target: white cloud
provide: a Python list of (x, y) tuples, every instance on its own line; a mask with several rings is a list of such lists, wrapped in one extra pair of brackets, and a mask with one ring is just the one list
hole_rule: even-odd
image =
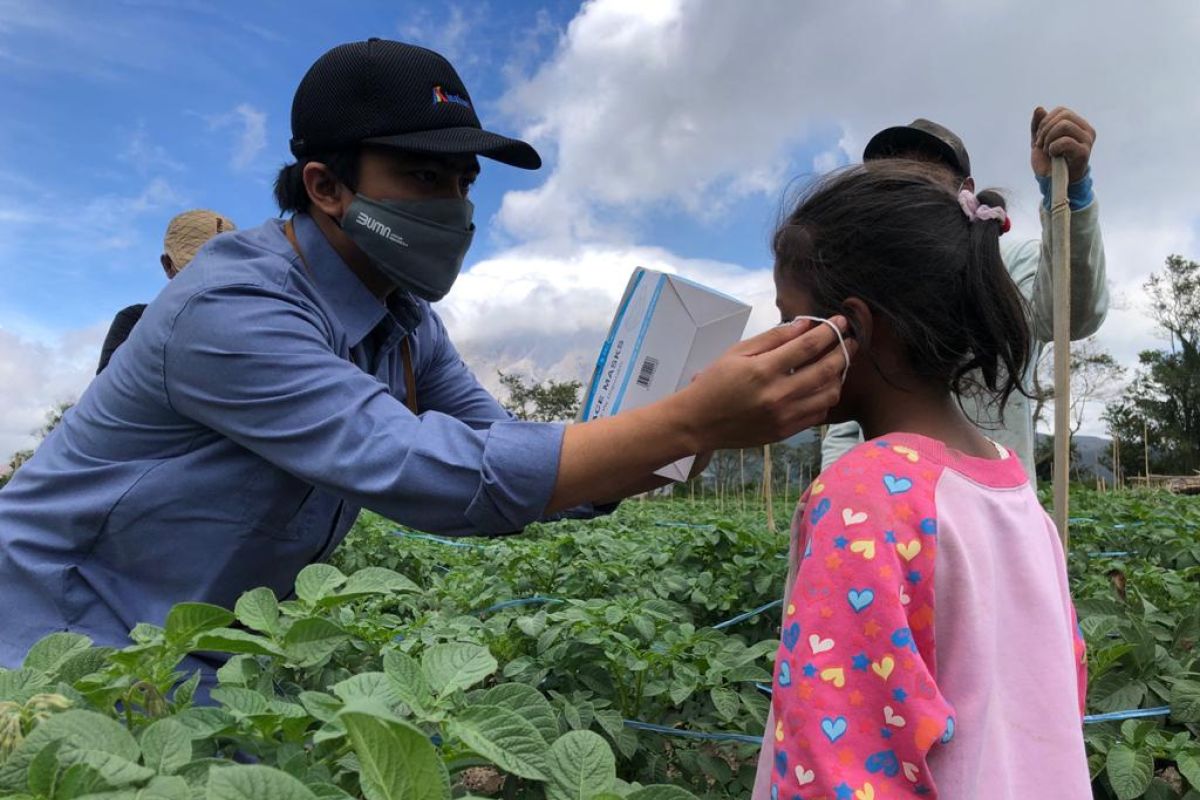
[(467, 46), (468, 38), (473, 30), (485, 21), (488, 11), (485, 5), (475, 4), (466, 9), (460, 4), (451, 4), (447, 7), (439, 7), (437, 11), (431, 11), (427, 8), (419, 8), (396, 26), (402, 40), (422, 45), (440, 53), (459, 67), (476, 64), (478, 56), (474, 49)]
[[(527, 79), (515, 82), (501, 105), (542, 149), (552, 167), (540, 187), (506, 194), (497, 222), (519, 241), (538, 242), (564, 256), (563, 265), (603, 245), (633, 242), (638, 216), (665, 207), (701, 220), (720, 214), (734, 200), (752, 195), (774, 200), (793, 177), (857, 159), (867, 138), (881, 128), (923, 115), (951, 126), (968, 142), (978, 183), (1006, 187), (1017, 224), (1012, 236), (1038, 236), (1037, 196), (1028, 161), (1029, 118), (1034, 106), (1072, 105), (1099, 130), (1093, 164), (1113, 292), (1126, 300), (1100, 332), (1101, 343), (1128, 365), (1143, 348), (1160, 345), (1141, 305), (1141, 284), (1170, 252), (1198, 255), (1194, 230), (1200, 211), (1193, 189), (1200, 177), (1200, 159), (1193, 156), (1200, 109), (1190, 83), (1200, 71), (1200, 7), (1171, 5), (1151, 14), (1136, 6), (1073, 1), (1048, 5), (1027, 0), (988, 4), (844, 2), (835, 4), (763, 0), (749, 14), (742, 5), (713, 0), (594, 0), (583, 5), (550, 58)], [(547, 286), (559, 286), (566, 278), (550, 267), (542, 274)], [(793, 163), (800, 150), (818, 151), (809, 163)], [(495, 266), (521, 269), (502, 256)]]
[(137, 231), (133, 221), (145, 214), (184, 206), (187, 197), (164, 178), (154, 178), (148, 182), (138, 194), (130, 196), (112, 195), (103, 195), (87, 201), (80, 210), (80, 218), (87, 233), (83, 238), (85, 246), (103, 249), (123, 249), (130, 246), (138, 240)]
[(107, 324), (107, 323), (47, 338), (31, 338), (20, 335), (10, 329), (0, 328), (0, 386), (21, 388), (0, 404), (0, 462), (7, 463), (10, 453), (33, 447), (37, 440), (31, 433), (44, 423), (46, 413), (59, 402), (77, 400), (94, 374)]
[[(1193, 43), (1200, 30), (1200, 9), (1182, 5), (1154, 15), (1134, 6), (1077, 2), (1044, 5), (1029, 0), (985, 5), (958, 4), (762, 2), (749, 14), (742, 6), (714, 0), (638, 2), (595, 0), (584, 5), (554, 54), (533, 77), (512, 87), (504, 107), (524, 123), (525, 133), (555, 155), (555, 169), (542, 187), (507, 197), (500, 220), (518, 236), (534, 238), (543, 230), (589, 234), (588, 213), (601, 206), (621, 206), (634, 215), (648, 204), (670, 197), (689, 209), (704, 209), (738, 194), (773, 193), (793, 175), (779, 166), (796, 147), (830, 124), (842, 130), (842, 147), (855, 158), (872, 132), (922, 114), (954, 127), (970, 145), (979, 181), (1012, 187), (1032, 208), (1027, 149), (1029, 114), (1034, 106), (1068, 102), (1089, 116), (1100, 132), (1095, 160), (1099, 192), (1113, 212), (1172, 216), (1180, 223), (1196, 212), (1189, 188), (1200, 175), (1200, 159), (1186, 158), (1200, 115), (1189, 83), (1200, 67)], [(1030, 56), (1071, 51), (1070, 59)], [(775, 178), (746, 180), (764, 169)]]
[(138, 174), (143, 176), (160, 171), (180, 172), (185, 169), (183, 164), (171, 156), (164, 147), (151, 141), (144, 121), (140, 121), (137, 127), (129, 136), (125, 148), (119, 155), (120, 160), (131, 165)]
[(247, 103), (241, 103), (228, 113), (207, 117), (210, 130), (232, 129), (235, 134), (231, 155), (230, 166), (234, 171), (241, 172), (252, 166), (259, 155), (267, 148), (267, 134), (266, 130), (267, 114)]
[(519, 248), (480, 263), (461, 276), (452, 293), (437, 307), (465, 360), (488, 387), (497, 390), (496, 369), (515, 370), (540, 378), (587, 381), (616, 306), (635, 266), (684, 275), (755, 305), (748, 332), (758, 333), (778, 322), (770, 273), (717, 261), (682, 258), (660, 248), (585, 244), (566, 256), (533, 248)]

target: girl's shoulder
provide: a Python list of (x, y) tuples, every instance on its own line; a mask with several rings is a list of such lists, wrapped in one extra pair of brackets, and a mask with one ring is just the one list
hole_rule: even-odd
[(821, 473), (816, 483), (837, 488), (849, 483), (860, 495), (864, 482), (881, 485), (890, 496), (899, 487), (927, 486), (931, 492), (945, 472), (951, 471), (982, 487), (1004, 489), (1018, 487), (1029, 482), (1021, 462), (1013, 453), (997, 445), (996, 458), (970, 456), (949, 448), (942, 442), (918, 434), (906, 433), (893, 433), (861, 443)]

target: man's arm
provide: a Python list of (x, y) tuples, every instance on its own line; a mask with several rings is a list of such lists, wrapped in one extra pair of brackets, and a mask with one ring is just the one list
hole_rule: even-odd
[[(590, 501), (608, 502), (643, 490), (651, 472), (684, 456), (721, 449), (757, 446), (786, 438), (821, 422), (840, 396), (844, 356), (830, 327), (803, 322), (777, 327), (732, 348), (685, 389), (657, 403), (614, 416), (569, 426), (565, 432), (557, 482), (548, 510), (552, 512)], [(837, 316), (832, 321), (845, 332), (847, 320)], [(853, 340), (846, 341), (852, 358), (858, 346)]]
[(481, 431), (436, 410), (415, 417), (380, 382), (331, 351), (324, 322), (315, 310), (270, 287), (232, 285), (195, 294), (177, 316), (163, 354), (164, 393), (173, 409), (225, 436), (299, 478), (417, 529), (452, 534), (506, 533), (551, 513), (628, 496), (656, 469), (683, 456), (720, 447), (752, 446), (783, 438), (820, 421), (839, 396), (842, 356), (833, 333), (805, 325), (775, 329), (733, 348), (689, 388), (657, 404), (607, 419), (568, 426), (500, 420)]
[[(449, 336), (441, 319), (434, 310), (428, 307), (425, 311), (436, 332), (436, 346), (429, 363), (418, 377), (418, 396), (422, 411), (430, 410), (446, 414), (478, 430), (489, 428), (493, 423), (510, 421), (514, 418), (482, 384), (464, 362)], [(543, 517), (540, 521), (553, 521), (566, 518), (585, 519), (613, 512), (620, 497), (604, 505), (588, 503)], [(646, 491), (669, 482), (648, 475)]]
[(1044, 342), (1053, 340), (1053, 275), (1048, 207), (1051, 157), (1061, 155), (1067, 159), (1070, 184), (1068, 191), (1071, 208), (1070, 234), (1071, 264), (1071, 339), (1076, 340), (1095, 334), (1106, 317), (1109, 301), (1104, 250), (1098, 222), (1098, 208), (1093, 195), (1089, 163), (1095, 132), (1083, 117), (1068, 109), (1058, 108), (1048, 113), (1040, 107), (1035, 111), (1031, 124), (1031, 164), (1043, 195), (1041, 211), (1042, 237), (1036, 260), (1023, 247), (1007, 252), (1017, 257), (1007, 258), (1010, 273), (1030, 303), (1033, 333), (1038, 340)]
[(500, 421), (480, 430), (437, 410), (414, 416), (381, 382), (332, 351), (324, 320), (313, 307), (271, 287), (234, 286), (211, 289), (193, 296), (176, 317), (164, 349), (163, 382), (168, 402), (177, 412), (216, 431), (296, 477), (412, 527), (436, 533), (464, 535), (512, 532), (537, 519), (551, 496), (562, 442), (562, 426)]
[[(626, 497), (651, 491), (671, 483), (670, 479), (653, 474), (655, 470), (685, 456), (700, 454), (693, 467), (692, 478), (708, 464), (714, 447), (698, 444), (699, 449), (679, 450), (677, 439), (681, 428), (691, 428), (696, 421), (676, 415), (679, 396), (647, 409), (645, 414), (630, 411), (617, 416), (618, 424), (604, 419), (568, 426), (564, 439), (562, 459), (568, 468), (565, 478), (560, 471), (559, 482), (562, 495), (557, 494), (548, 507), (546, 518), (585, 517), (611, 510), (611, 506)], [(469, 371), (447, 336), (442, 336), (427, 395), (432, 407), (478, 427), (495, 419), (512, 418)], [(823, 336), (805, 341), (792, 344), (790, 354), (776, 357), (806, 360), (809, 352), (826, 355), (821, 369), (842, 369), (843, 353)], [(734, 371), (746, 367), (762, 348), (789, 342), (805, 328), (794, 328), (741, 343), (741, 364), (731, 364)], [(808, 366), (788, 378), (795, 386), (823, 388)], [(711, 382), (719, 392), (725, 388), (726, 373), (718, 370)], [(809, 397), (798, 398), (796, 410), (801, 413), (816, 406)], [(629, 461), (641, 453), (647, 457), (636, 467)], [(708, 378), (696, 377), (702, 389), (710, 388)], [(756, 412), (767, 422), (772, 412)], [(590, 476), (576, 484), (576, 473)], [(626, 462), (607, 467), (609, 459)], [(832, 333), (823, 325), (819, 327), (832, 339)], [(441, 328), (441, 321), (434, 315), (433, 322)], [(689, 409), (682, 413), (704, 415)], [(821, 417), (828, 406), (819, 408)], [(734, 424), (751, 424), (737, 419)]]

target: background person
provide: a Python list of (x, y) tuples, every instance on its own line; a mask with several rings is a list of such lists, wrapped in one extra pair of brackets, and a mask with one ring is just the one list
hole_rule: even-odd
[[(164, 238), (164, 251), (160, 257), (160, 262), (168, 280), (173, 278), (190, 263), (200, 248), (212, 238), (222, 233), (235, 231), (236, 227), (232, 221), (217, 212), (201, 209), (180, 213), (169, 222)], [(115, 317), (105, 338), (96, 374), (104, 370), (116, 349), (127, 339), (131, 331), (146, 309), (147, 304), (135, 304), (122, 309)]]
[[(1109, 305), (1103, 245), (1100, 232), (1098, 206), (1093, 193), (1089, 163), (1096, 132), (1085, 119), (1072, 110), (1060, 107), (1048, 112), (1038, 106), (1032, 116), (1030, 162), (1043, 198), (1041, 211), (1042, 239), (1015, 242), (1001, 239), (1001, 253), (1006, 269), (1028, 305), (1031, 356), (1021, 376), (1021, 386), (1029, 388), (1044, 345), (1053, 341), (1053, 273), (1050, 252), (1050, 157), (1065, 156), (1069, 174), (1071, 278), (1071, 310), (1070, 335), (1073, 342), (1095, 334), (1105, 319)], [(944, 126), (919, 118), (909, 125), (888, 128), (873, 136), (864, 149), (863, 161), (896, 157), (938, 164), (949, 170), (954, 187), (975, 190), (968, 153), (960, 138)], [(1031, 479), (1035, 477), (1035, 435), (1030, 399), (1020, 391), (1012, 394), (1003, 410), (996, 407), (985, 393), (969, 392), (962, 398), (970, 416), (987, 434), (1016, 452)], [(824, 470), (863, 439), (859, 427), (853, 422), (830, 427), (822, 443), (822, 466)]]

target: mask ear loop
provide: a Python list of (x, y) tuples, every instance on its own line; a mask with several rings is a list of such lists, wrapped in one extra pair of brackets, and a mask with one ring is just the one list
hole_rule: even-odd
[(812, 316), (802, 315), (798, 315), (790, 321), (781, 325), (788, 325), (793, 324), (795, 320), (804, 319), (823, 324), (831, 328), (836, 336), (844, 357), (844, 366), (841, 381), (843, 385), (847, 377), (850, 366), (850, 355), (842, 331), (830, 319)]

